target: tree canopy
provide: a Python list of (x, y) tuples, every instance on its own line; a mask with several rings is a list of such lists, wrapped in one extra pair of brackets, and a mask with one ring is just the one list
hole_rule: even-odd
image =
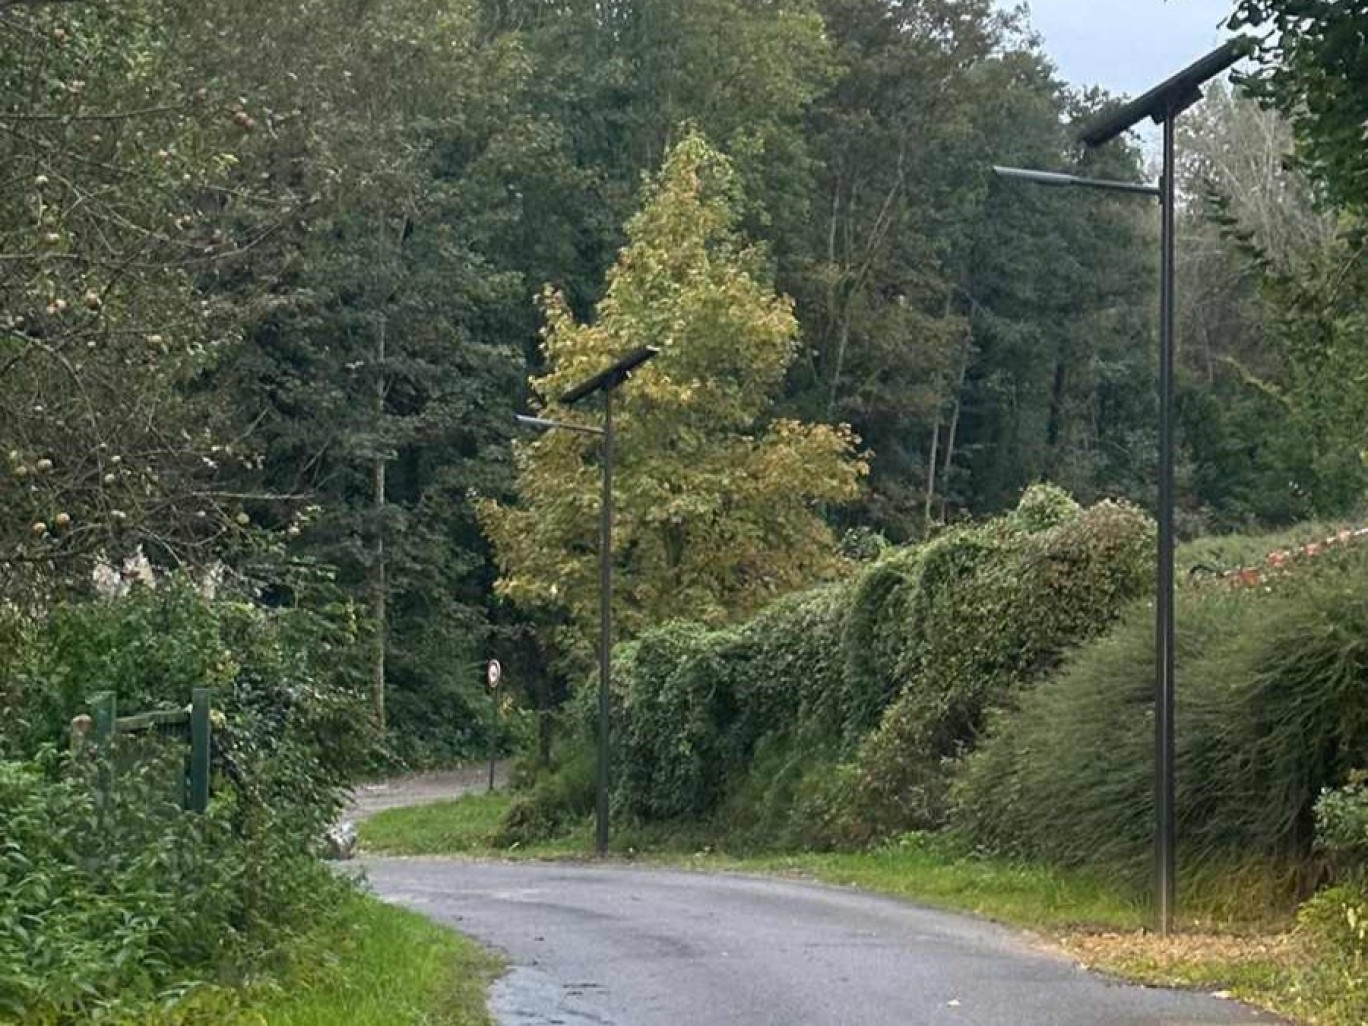
[[(212, 568), (270, 604), (335, 603), (354, 612), (368, 639), (356, 658), (401, 724), (394, 735), (450, 738), (410, 753), (432, 758), (471, 743), (477, 662), (498, 653), (515, 679), (552, 694), (538, 631), (589, 599), (596, 455), (584, 440), (544, 437), (513, 456), (511, 414), (644, 341), (667, 352), (622, 394), (624, 516), (621, 561), (626, 623), (682, 614), (720, 622), (834, 569), (834, 553), (929, 537), (959, 520), (1009, 509), (1027, 485), (1048, 478), (1081, 497), (1154, 501), (1155, 212), (1134, 200), (1022, 190), (991, 179), (993, 162), (1143, 178), (1144, 152), (1133, 142), (1083, 154), (1071, 128), (1112, 98), (1061, 82), (1023, 18), (986, 0), (429, 0), (187, 4), (72, 2), (0, 6), (0, 311), (0, 601), (35, 609), (129, 566)], [(1238, 100), (1220, 92), (1184, 115), (1183, 238), (1180, 507), (1186, 532), (1347, 514), (1362, 501), (1366, 407), (1362, 5), (1243, 0), (1235, 18), (1266, 38)], [(542, 461), (543, 505), (563, 496), (554, 543), (511, 566), (499, 562), (535, 532), (502, 534), (477, 514), (477, 497), (513, 515), (536, 507), (528, 461)], [(696, 193), (676, 166), (692, 153)]]
[[(853, 501), (866, 468), (849, 427), (805, 424), (770, 413), (795, 352), (797, 327), (790, 300), (773, 293), (759, 252), (737, 233), (739, 191), (733, 165), (694, 131), (674, 145), (627, 228), (628, 243), (619, 255), (592, 323), (579, 322), (559, 292), (544, 293), (544, 355), (548, 370), (531, 381), (536, 409), (581, 421), (585, 414), (555, 406), (557, 398), (631, 349), (651, 343), (661, 354), (614, 394), (617, 443), (615, 557), (622, 567), (620, 600), (627, 629), (678, 617), (717, 623), (830, 571), (836, 563), (834, 538), (818, 506)], [(599, 497), (596, 445), (579, 434), (554, 432), (516, 447), (518, 505), (487, 504), (484, 517), (502, 569), (498, 590), (521, 603), (564, 607), (582, 628), (593, 620)]]

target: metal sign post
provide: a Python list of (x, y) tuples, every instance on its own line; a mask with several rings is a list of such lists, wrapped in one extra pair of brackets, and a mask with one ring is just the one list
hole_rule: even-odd
[(488, 746), (489, 762), (488, 792), (492, 793), (495, 785), (496, 745), (496, 737), (498, 721), (498, 698), (497, 693), (502, 674), (501, 664), (495, 659), (490, 659), (486, 669), (486, 686), (491, 698)]

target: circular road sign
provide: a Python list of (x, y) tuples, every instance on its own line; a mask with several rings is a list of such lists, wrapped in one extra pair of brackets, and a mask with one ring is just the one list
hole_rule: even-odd
[(488, 661), (486, 674), (487, 686), (491, 689), (496, 688), (501, 680), (502, 672), (501, 665), (497, 659), (492, 659)]

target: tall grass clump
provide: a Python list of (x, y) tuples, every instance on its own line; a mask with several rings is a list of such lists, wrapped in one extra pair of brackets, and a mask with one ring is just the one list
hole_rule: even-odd
[[(1264, 576), (1254, 588), (1216, 582), (1184, 588), (1178, 603), (1177, 813), (1184, 860), (1215, 865), (1251, 858), (1305, 864), (1315, 845), (1315, 806), (1324, 790), (1342, 785), (1368, 760), (1368, 556), (1360, 547), (1347, 546), (1325, 552), (1289, 573)], [(1116, 631), (1080, 650), (1057, 676), (1022, 695), (1017, 707), (994, 716), (987, 739), (967, 758), (955, 788), (955, 828), (982, 850), (1068, 863), (1102, 863), (1141, 870), (1150, 849), (1152, 816), (1153, 614), (1147, 603), (1132, 608)]]

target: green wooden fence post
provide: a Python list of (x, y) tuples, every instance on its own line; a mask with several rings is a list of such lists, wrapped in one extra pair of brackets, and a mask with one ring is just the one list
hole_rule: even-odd
[(103, 833), (107, 824), (113, 781), (112, 773), (113, 745), (116, 728), (117, 705), (115, 693), (106, 691), (95, 694), (91, 699), (93, 719), (93, 732), (97, 765), (96, 784), (97, 788), (96, 805), (98, 830)]
[(96, 693), (91, 699), (91, 703), (94, 721), (94, 738), (97, 748), (102, 755), (107, 755), (115, 733), (117, 709), (116, 698), (113, 692)]
[(191, 752), (187, 808), (192, 812), (203, 813), (207, 810), (210, 792), (211, 718), (211, 694), (208, 688), (195, 688), (192, 693), (191, 728)]

